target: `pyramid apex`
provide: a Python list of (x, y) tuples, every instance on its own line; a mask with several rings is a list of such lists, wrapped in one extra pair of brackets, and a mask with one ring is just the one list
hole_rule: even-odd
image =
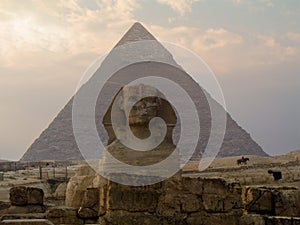
[(140, 26), (144, 28), (144, 26), (139, 22), (135, 22), (132, 26), (131, 28), (135, 26)]
[(115, 47), (118, 46), (131, 42), (141, 41), (146, 40), (155, 40), (157, 39), (139, 22), (135, 22), (129, 29), (125, 34), (120, 40)]

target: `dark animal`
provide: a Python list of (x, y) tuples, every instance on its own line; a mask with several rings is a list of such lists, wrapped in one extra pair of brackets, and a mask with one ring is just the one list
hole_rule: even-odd
[(241, 164), (247, 165), (247, 161), (251, 160), (248, 158), (246, 158), (242, 157), (242, 158), (237, 160), (237, 165), (243, 165)]
[(282, 179), (282, 173), (279, 171), (268, 170), (268, 173), (273, 175), (274, 178), (274, 182), (275, 181)]

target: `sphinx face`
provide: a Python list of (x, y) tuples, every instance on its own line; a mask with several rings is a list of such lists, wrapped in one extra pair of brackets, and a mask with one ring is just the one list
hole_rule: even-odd
[[(151, 119), (157, 116), (159, 108), (161, 104), (161, 101), (159, 97), (155, 97), (160, 93), (154, 88), (149, 86), (141, 85), (137, 85), (135, 86), (131, 86), (125, 87), (123, 91), (123, 95), (122, 108), (127, 116), (129, 121), (129, 125), (147, 125)], [(144, 96), (148, 96), (149, 97), (141, 98)]]

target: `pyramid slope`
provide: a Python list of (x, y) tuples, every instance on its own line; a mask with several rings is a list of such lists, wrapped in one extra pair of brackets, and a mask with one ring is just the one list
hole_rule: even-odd
[(138, 22), (137, 22), (132, 25), (132, 26), (119, 41), (116, 45), (115, 47), (131, 42), (147, 40), (156, 40), (156, 39), (149, 31), (145, 29), (145, 27)]
[[(73, 97), (60, 112), (52, 122), (33, 143), (29, 148), (21, 159), (21, 161), (59, 160), (81, 160), (83, 158), (79, 150), (74, 137), (72, 123), (72, 109)], [(227, 112), (227, 122), (225, 136), (221, 149), (218, 155), (220, 157), (242, 155), (257, 155), (264, 156), (268, 155), (262, 149), (251, 137), (247, 132), (234, 121)], [(192, 160), (197, 160), (200, 156), (207, 143), (208, 135), (208, 131), (210, 127), (210, 117), (207, 117), (208, 109), (204, 95), (196, 90), (195, 82), (190, 79), (183, 77), (180, 73), (175, 77), (180, 85), (188, 87), (191, 95), (199, 112), (200, 118), (205, 118), (200, 123), (205, 125), (207, 129), (201, 129), (199, 142), (195, 153)], [(105, 96), (99, 104), (103, 110), (96, 112), (96, 123), (100, 125), (98, 131), (102, 140), (106, 141), (107, 137), (101, 122), (103, 117), (113, 96), (122, 86), (126, 84), (126, 76), (123, 75), (124, 81), (118, 77), (112, 77), (103, 89), (103, 96)], [(116, 46), (122, 45), (131, 42), (143, 40), (156, 40), (154, 36), (147, 31), (141, 24), (135, 23), (121, 39)], [(152, 64), (148, 62), (140, 65), (134, 65), (128, 69), (127, 74), (131, 74), (137, 72), (151, 70)], [(159, 44), (158, 45), (160, 56), (164, 58), (171, 64), (176, 64), (170, 53)], [(93, 77), (81, 88), (88, 88), (93, 81)], [(177, 130), (175, 136), (179, 134)]]

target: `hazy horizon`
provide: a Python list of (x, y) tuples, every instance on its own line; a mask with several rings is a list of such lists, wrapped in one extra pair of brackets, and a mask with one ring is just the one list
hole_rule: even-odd
[(72, 96), (82, 75), (89, 65), (99, 56), (109, 51), (125, 33), (134, 22), (139, 21), (159, 40), (175, 43), (191, 50), (201, 57), (213, 70), (222, 88), (229, 113), (269, 155), (283, 154), (300, 148), (300, 63), (300, 27), (296, 21), (300, 21), (300, 2), (295, 0), (284, 1), (274, 0), (225, 0), (217, 1), (195, 0), (185, 0), (173, 1), (169, 0), (143, 1), (128, 0), (106, 1), (92, 1), (86, 2), (82, 0), (62, 1), (34, 1), (2, 0), (0, 4), (0, 93), (1, 100), (0, 113), (1, 122), (0, 135), (1, 152), (0, 159), (19, 160), (30, 145), (50, 123)]

